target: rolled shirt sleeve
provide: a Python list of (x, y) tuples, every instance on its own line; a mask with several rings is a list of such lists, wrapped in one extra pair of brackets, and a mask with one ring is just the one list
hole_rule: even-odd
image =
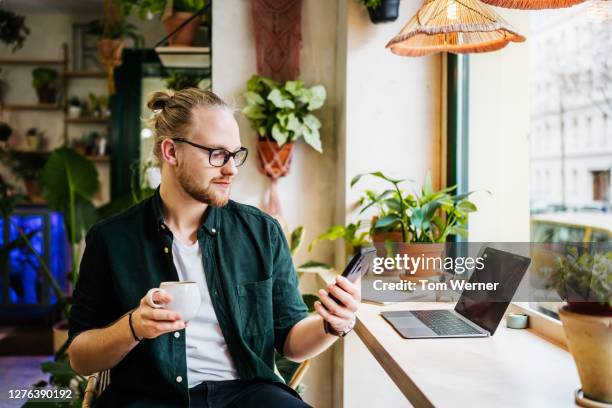
[(273, 309), (274, 331), (275, 338), (274, 345), (278, 353), (284, 355), (283, 349), (287, 336), (294, 325), (308, 316), (308, 310), (306, 305), (303, 301), (299, 288), (299, 284), (288, 244), (279, 224), (275, 221), (272, 233), (273, 267)]

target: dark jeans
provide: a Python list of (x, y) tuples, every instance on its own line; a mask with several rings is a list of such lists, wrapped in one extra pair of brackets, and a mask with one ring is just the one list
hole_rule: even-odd
[(258, 380), (228, 380), (226, 381), (205, 381), (189, 390), (190, 402), (190, 407), (205, 408), (243, 408), (256, 407), (301, 408), (310, 406), (304, 402), (294, 390), (287, 386), (282, 384)]

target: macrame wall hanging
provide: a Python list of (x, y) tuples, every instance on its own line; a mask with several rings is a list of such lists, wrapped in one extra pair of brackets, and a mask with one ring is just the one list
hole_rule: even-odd
[[(301, 18), (302, 0), (251, 0), (253, 24), (254, 24), (257, 65), (257, 75), (268, 77), (282, 82), (297, 79), (300, 73), (300, 64), (299, 57), (301, 45)], [(293, 143), (287, 143), (280, 148), (275, 141), (258, 139), (257, 146), (259, 171), (270, 179), (270, 187), (268, 191), (268, 199), (265, 210), (270, 214), (277, 217), (282, 217), (282, 210), (278, 190), (278, 179), (289, 174), (291, 162), (293, 155)]]

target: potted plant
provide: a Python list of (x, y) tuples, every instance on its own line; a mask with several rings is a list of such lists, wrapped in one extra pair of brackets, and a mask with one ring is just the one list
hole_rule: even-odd
[(18, 15), (11, 11), (2, 8), (0, 11), (0, 41), (12, 48), (12, 52), (14, 52), (22, 47), (24, 42), (30, 31), (25, 24), (25, 17)]
[[(149, 19), (154, 16), (159, 16), (164, 24), (165, 30), (169, 34), (192, 17), (194, 13), (201, 11), (207, 4), (207, 0), (121, 0), (122, 11), (124, 15), (129, 15), (133, 8), (138, 8), (140, 17), (144, 19)], [(204, 18), (209, 18), (209, 12), (205, 17), (201, 14), (197, 16), (184, 26), (174, 35), (168, 39), (170, 46), (193, 46), (199, 28)]]
[(0, 151), (2, 151), (6, 147), (8, 140), (12, 134), (13, 131), (9, 124), (3, 121), (0, 121)]
[(567, 344), (576, 364), (584, 396), (595, 401), (612, 404), (612, 366), (611, 362), (612, 350), (612, 252), (608, 242), (585, 247), (568, 246), (565, 254), (556, 258), (556, 264), (548, 278), (548, 287), (554, 287), (559, 295), (567, 304), (559, 307), (559, 314), (567, 339)]
[[(353, 188), (365, 175), (381, 179), (390, 184), (391, 188), (379, 193), (367, 191), (365, 198), (361, 200), (361, 207), (360, 214), (371, 208), (377, 208), (378, 214), (372, 218), (370, 233), (373, 241), (380, 244), (379, 256), (385, 256), (384, 252), (389, 250), (390, 246), (386, 245), (382, 249), (382, 244), (393, 243), (395, 248), (398, 252), (407, 254), (411, 257), (417, 257), (422, 254), (428, 257), (440, 257), (444, 249), (444, 244), (450, 235), (466, 236), (467, 232), (465, 228), (469, 213), (477, 211), (477, 206), (467, 199), (474, 192), (452, 195), (457, 186), (448, 187), (436, 192), (432, 187), (431, 176), (429, 172), (420, 191), (413, 194), (408, 193), (400, 189), (399, 185), (406, 180), (389, 178), (381, 172), (356, 175), (350, 183)], [(413, 278), (428, 277), (438, 274), (434, 268), (422, 268), (416, 271), (410, 271)]]
[(37, 128), (31, 128), (29, 129), (28, 129), (25, 136), (27, 149), (31, 151), (36, 151), (40, 148), (41, 140), (41, 135), (38, 130)]
[(171, 90), (178, 91), (186, 88), (193, 87), (198, 88), (204, 79), (201, 75), (188, 73), (184, 73), (177, 70), (173, 70), (170, 76), (166, 77), (165, 80), (166, 87)]
[(78, 118), (81, 116), (82, 110), (82, 104), (79, 98), (75, 96), (72, 96), (68, 101), (68, 117), (71, 118)]
[(44, 199), (41, 194), (41, 189), (39, 180), (41, 171), (45, 164), (49, 154), (37, 152), (21, 152), (14, 151), (2, 153), (2, 162), (8, 166), (13, 173), (24, 181), (26, 192), (30, 199), (34, 203), (44, 203)]
[(32, 84), (38, 94), (39, 103), (55, 103), (57, 95), (58, 83), (58, 73), (56, 70), (46, 67), (37, 67), (32, 72), (33, 79)]
[(294, 142), (303, 137), (306, 143), (322, 154), (322, 147), (319, 130), (322, 124), (312, 112), (321, 108), (326, 100), (326, 89), (321, 85), (316, 85), (310, 88), (304, 87), (303, 81), (288, 81), (282, 84), (269, 78), (254, 75), (247, 81), (247, 91), (243, 94), (248, 105), (241, 111), (249, 120), (253, 129), (257, 131), (259, 138), (257, 147), (261, 166), (267, 176), (274, 179), (288, 174)]
[(395, 21), (398, 17), (399, 13), (399, 4), (400, 0), (362, 0), (363, 4), (367, 8), (370, 18), (373, 23), (382, 23), (391, 22)]
[(320, 235), (311, 242), (308, 248), (309, 253), (316, 244), (322, 241), (329, 240), (344, 239), (347, 254), (353, 254), (360, 250), (362, 247), (370, 244), (369, 233), (365, 224), (362, 220), (359, 220), (355, 223), (350, 223), (346, 226), (340, 225), (333, 225), (324, 233)]

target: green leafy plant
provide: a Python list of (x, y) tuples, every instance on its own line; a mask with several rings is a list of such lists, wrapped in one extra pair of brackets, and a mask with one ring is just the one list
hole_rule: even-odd
[(389, 178), (381, 172), (356, 175), (351, 182), (351, 187), (355, 186), (364, 176), (376, 177), (389, 183), (393, 187), (380, 193), (366, 192), (366, 196), (362, 203), (360, 214), (372, 207), (378, 207), (378, 214), (371, 226), (371, 234), (396, 231), (401, 232), (403, 242), (407, 243), (414, 242), (445, 242), (449, 235), (467, 236), (467, 232), (465, 228), (469, 213), (477, 211), (477, 206), (467, 199), (474, 192), (452, 195), (457, 186), (448, 187), (439, 191), (434, 191), (432, 187), (431, 174), (427, 174), (425, 181), (419, 193), (411, 194), (401, 190), (399, 185), (406, 180)]
[(600, 251), (596, 249), (591, 253), (587, 250), (580, 250), (574, 246), (568, 246), (565, 254), (557, 257), (555, 261), (556, 265), (546, 279), (547, 287), (554, 288), (562, 299), (568, 302), (571, 309), (579, 313), (597, 314), (602, 313), (612, 314), (612, 251)]
[[(162, 16), (166, 10), (169, 2), (168, 0), (120, 0), (120, 4), (123, 15), (130, 15), (134, 9), (138, 9), (139, 17), (146, 20), (150, 15)], [(192, 13), (200, 10), (207, 4), (207, 0), (172, 0), (172, 12), (188, 12)]]
[(382, 0), (362, 0), (362, 2), (366, 8), (373, 9), (374, 9), (378, 8), (381, 4)]
[(321, 126), (321, 122), (312, 112), (321, 108), (326, 100), (326, 89), (321, 85), (316, 85), (310, 88), (306, 88), (301, 80), (288, 81), (283, 84), (268, 78), (253, 75), (247, 82), (247, 90), (243, 95), (247, 103), (242, 112), (250, 121), (252, 126), (258, 133), (261, 139), (270, 139), (275, 141), (281, 146), (289, 142), (293, 142), (303, 137), (306, 143), (317, 151), (321, 153), (322, 149), (319, 130)]
[(78, 277), (78, 246), (84, 233), (97, 219), (96, 209), (90, 200), (99, 188), (98, 173), (93, 163), (85, 157), (78, 154), (68, 147), (60, 147), (53, 151), (42, 171), (41, 178), (44, 196), (50, 209), (64, 213), (64, 221), (69, 240), (72, 246), (73, 283), (76, 284)]
[(68, 103), (69, 106), (79, 107), (81, 106), (81, 102), (79, 98), (75, 96), (73, 96), (69, 98)]
[(102, 39), (121, 39), (128, 38), (132, 40), (135, 48), (141, 48), (144, 44), (144, 37), (138, 33), (138, 29), (134, 24), (127, 22), (122, 15), (118, 20), (109, 24), (105, 27), (100, 20), (93, 20), (88, 25), (87, 32)]
[(26, 152), (20, 152), (14, 151), (12, 152), (5, 152), (0, 155), (0, 160), (9, 167), (13, 174), (25, 181), (30, 181), (37, 180), (40, 176), (41, 171), (46, 163), (48, 156), (47, 154), (43, 154)]
[(32, 75), (33, 79), (32, 84), (35, 89), (44, 89), (42, 88), (57, 89), (57, 80), (59, 75), (57, 71), (53, 69), (46, 67), (39, 67), (32, 70)]
[(351, 250), (359, 250), (360, 248), (369, 244), (369, 231), (364, 229), (364, 222), (360, 220), (355, 223), (350, 223), (346, 226), (340, 225), (333, 225), (324, 233), (320, 235), (309, 244), (308, 251), (312, 251), (313, 247), (318, 243), (322, 241), (329, 240), (344, 239), (345, 243), (353, 249)]
[(182, 71), (172, 70), (170, 76), (165, 78), (165, 83), (167, 88), (173, 90), (178, 91), (186, 88), (193, 87), (198, 88), (201, 81), (205, 78), (201, 75), (195, 74), (189, 73), (191, 74), (180, 72)]
[(25, 24), (25, 17), (18, 15), (11, 11), (4, 9), (0, 9), (0, 41), (12, 48), (12, 52), (14, 52), (21, 48), (30, 32), (29, 28)]

